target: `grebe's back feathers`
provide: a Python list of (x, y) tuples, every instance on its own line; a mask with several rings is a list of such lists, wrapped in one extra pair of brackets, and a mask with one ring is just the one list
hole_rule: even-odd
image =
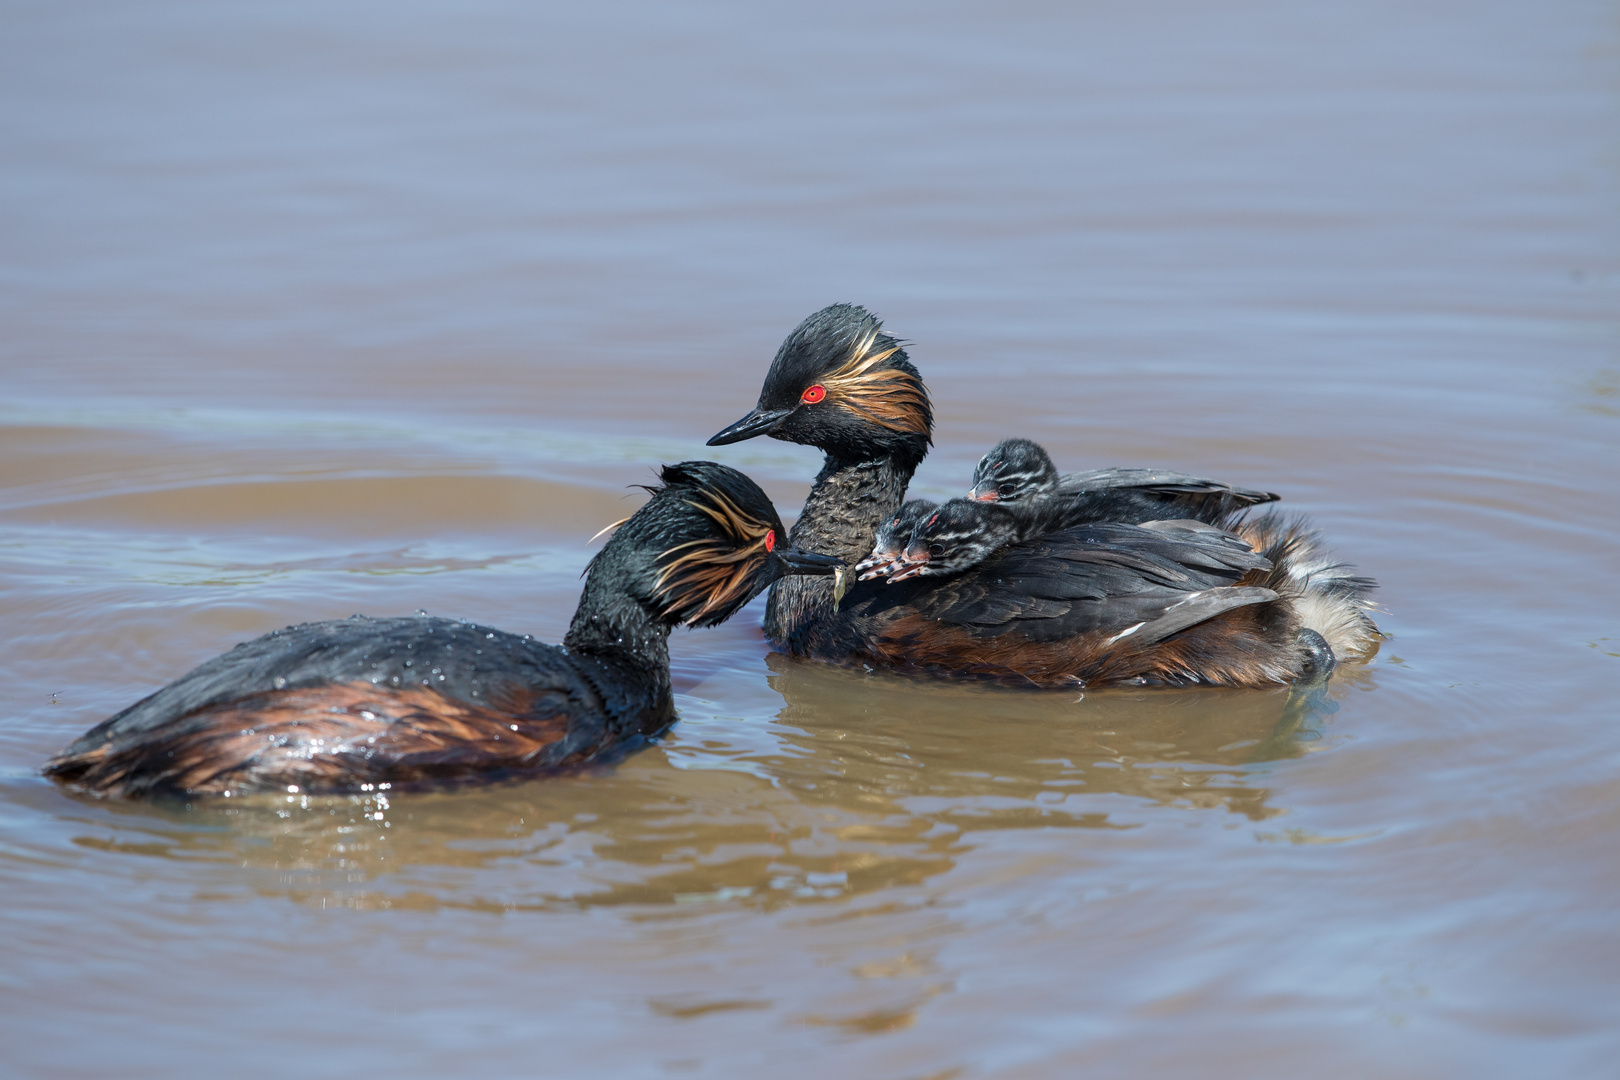
[(711, 625), (728, 617), (785, 573), (831, 573), (839, 561), (777, 543), (783, 527), (768, 499), (748, 477), (712, 462), (688, 462), (665, 468), (651, 499), (622, 525), (591, 563), (575, 616), (561, 648), (477, 625), (423, 616), (307, 623), (267, 634), (212, 659), (92, 729), (46, 764), (47, 775), (98, 795), (221, 794), (276, 787), (289, 791), (340, 791), (378, 783), (394, 786), (494, 780), (508, 775), (535, 775), (617, 757), (674, 720), (666, 639), (673, 625)]
[(555, 646), (474, 624), (428, 617), (356, 618), (291, 626), (235, 647), (103, 722), (58, 755), (49, 768), (57, 780), (134, 797), (168, 791), (217, 793), (291, 783), (304, 791), (328, 790), (363, 782), (390, 782), (399, 787), (451, 778), (478, 758), (478, 778), (488, 780), (503, 770), (547, 771), (615, 744), (623, 752), (666, 725), (673, 715), (662, 702), (649, 709), (626, 708), (636, 699), (657, 694), (658, 679), (648, 675), (627, 686), (620, 672), (591, 672), (598, 665)]
[(1146, 468), (1107, 468), (1062, 474), (1057, 487), (1060, 494), (1123, 488), (1137, 490), (1147, 494), (1169, 497), (1195, 495), (1216, 495), (1228, 497), (1237, 505), (1248, 506), (1278, 501), (1280, 497), (1273, 493), (1244, 488), (1171, 470)]
[(1111, 523), (1094, 524), (1054, 533), (1008, 547), (958, 577), (925, 579), (927, 586), (891, 585), (894, 601), (940, 623), (964, 627), (979, 637), (1015, 632), (1034, 642), (1056, 641), (1098, 631), (1122, 631), (1136, 623), (1156, 623), (1176, 608), (1175, 618), (1141, 640), (1152, 640), (1231, 608), (1277, 598), (1271, 589), (1234, 587), (1248, 572), (1269, 569), (1271, 564), (1240, 539), (1199, 523), (1163, 522), (1151, 528)]

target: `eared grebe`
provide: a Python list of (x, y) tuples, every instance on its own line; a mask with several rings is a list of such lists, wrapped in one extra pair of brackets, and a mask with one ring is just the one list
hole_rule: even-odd
[(839, 560), (799, 551), (777, 541), (784, 529), (770, 501), (747, 476), (710, 461), (665, 466), (650, 500), (624, 522), (588, 566), (583, 594), (561, 648), (470, 623), (427, 617), (355, 618), (291, 626), (237, 646), (93, 728), (45, 765), (47, 775), (78, 790), (120, 796), (223, 794), (269, 789), (305, 792), (356, 791), (543, 775), (616, 758), (673, 723), (667, 638), (674, 625), (711, 626), (726, 620), (765, 587), (786, 574), (832, 574)]
[[(1268, 686), (1316, 675), (1335, 658), (1363, 657), (1378, 639), (1366, 602), (1372, 584), (1331, 559), (1304, 524), (1272, 515), (1237, 523), (1219, 502), (1189, 507), (1161, 502), (1152, 515), (1135, 521), (1209, 516), (1241, 537), (1255, 561), (1245, 566), (1226, 538), (1178, 537), (1160, 528), (1121, 532), (1100, 521), (1092, 532), (1069, 530), (1012, 544), (954, 576), (919, 575), (897, 583), (858, 581), (838, 603), (831, 582), (794, 578), (772, 585), (766, 614), (766, 633), (791, 655), (830, 662), (882, 665), (1051, 685), (1168, 684)], [(876, 528), (897, 512), (911, 476), (931, 445), (932, 409), (920, 375), (899, 343), (862, 307), (836, 304), (809, 317), (787, 337), (770, 367), (756, 409), (709, 440), (713, 446), (761, 435), (819, 447), (827, 456), (792, 534), (794, 546), (854, 562), (871, 553)], [(1220, 573), (1197, 562), (1226, 552)], [(1241, 493), (1252, 502), (1267, 501), (1264, 493)]]

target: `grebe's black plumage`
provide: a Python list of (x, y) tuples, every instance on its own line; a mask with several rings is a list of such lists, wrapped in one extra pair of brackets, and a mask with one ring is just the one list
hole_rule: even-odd
[[(1151, 644), (1222, 611), (1276, 599), (1277, 593), (1262, 586), (1239, 585), (1253, 573), (1272, 570), (1272, 564), (1237, 536), (1190, 519), (1143, 524), (1099, 523), (1063, 530), (1012, 545), (991, 556), (998, 573), (957, 580), (956, 587), (927, 589), (908, 602), (922, 614), (987, 640), (1014, 628), (1027, 640), (1040, 643), (1069, 642), (1098, 631), (1118, 642), (1131, 637), (1131, 647)], [(1001, 588), (1008, 577), (1020, 581), (1020, 589)]]
[[(1269, 686), (1318, 673), (1329, 656), (1358, 657), (1371, 651), (1378, 632), (1366, 613), (1370, 583), (1325, 555), (1315, 534), (1298, 522), (1267, 514), (1257, 520), (1236, 522), (1226, 507), (1167, 505), (1162, 494), (1198, 496), (1198, 491), (1163, 492), (1149, 517), (1137, 521), (1208, 516), (1231, 527), (1257, 561), (1233, 578), (1234, 565), (1210, 581), (1207, 570), (1180, 560), (1230, 550), (1232, 539), (1198, 534), (1174, 537), (1163, 527), (1118, 533), (1125, 525), (1100, 522), (1005, 547), (959, 575), (855, 583), (839, 603), (830, 583), (797, 577), (772, 585), (767, 609), (766, 633), (791, 655), (838, 663), (876, 664), (1045, 685), (1146, 683)], [(772, 365), (758, 407), (710, 440), (713, 445), (763, 434), (820, 447), (827, 456), (792, 534), (794, 545), (854, 562), (871, 552), (876, 528), (894, 514), (931, 439), (931, 411), (920, 375), (873, 315), (854, 305), (834, 305), (806, 319), (785, 342)], [(1177, 475), (1137, 478), (1189, 489), (1208, 483)], [(1213, 484), (1253, 503), (1270, 499)], [(878, 399), (890, 403), (879, 420), (868, 403)], [(1167, 522), (1167, 527), (1204, 529), (1200, 522)], [(1103, 472), (1130, 481), (1129, 470)]]
[(359, 790), (365, 785), (418, 786), (542, 775), (615, 758), (662, 731), (673, 721), (667, 641), (673, 625), (713, 626), (783, 575), (832, 573), (839, 562), (776, 543), (784, 530), (770, 502), (747, 476), (711, 462), (689, 462), (665, 467), (650, 500), (625, 521), (589, 565), (582, 597), (561, 648), (471, 623), (429, 617), (353, 618), (288, 627), (235, 647), (92, 729), (46, 765), (46, 774), (81, 791), (124, 796), (223, 794), (270, 788), (308, 792)]

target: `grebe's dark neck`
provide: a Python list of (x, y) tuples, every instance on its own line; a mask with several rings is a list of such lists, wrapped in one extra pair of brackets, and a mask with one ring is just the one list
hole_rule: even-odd
[(581, 673), (590, 679), (610, 713), (646, 731), (660, 729), (673, 719), (668, 643), (670, 625), (648, 612), (626, 589), (621, 566), (602, 566), (599, 561), (589, 571), (581, 599), (563, 643)]
[[(790, 535), (791, 544), (801, 550), (836, 556), (852, 567), (871, 551), (877, 528), (897, 512), (918, 462), (891, 456), (866, 461), (847, 461), (829, 453)], [(780, 579), (770, 587), (765, 620), (766, 636), (779, 643), (789, 641), (802, 628), (833, 611), (834, 580), (826, 577), (793, 577)]]

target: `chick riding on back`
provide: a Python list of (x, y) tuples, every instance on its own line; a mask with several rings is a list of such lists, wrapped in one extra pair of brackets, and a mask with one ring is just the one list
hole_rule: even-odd
[(1060, 475), (1046, 450), (1030, 439), (1006, 439), (983, 456), (976, 467), (968, 498), (1012, 508), (1020, 514), (1041, 503), (1063, 511), (1051, 519), (1058, 528), (1097, 521), (1139, 522), (1176, 516), (1223, 525), (1247, 507), (1277, 501), (1279, 496), (1168, 470), (1112, 468)]
[(858, 580), (867, 580), (888, 574), (899, 567), (899, 561), (911, 538), (916, 525), (938, 506), (932, 501), (919, 499), (905, 502), (895, 514), (877, 527), (871, 553), (854, 566)]
[[(1331, 655), (1348, 660), (1370, 653), (1379, 635), (1367, 613), (1370, 583), (1331, 558), (1304, 524), (1270, 515), (1233, 525), (1248, 554), (1212, 537), (1185, 537), (1129, 524), (1184, 518), (1221, 525), (1232, 507), (1271, 500), (1272, 496), (1153, 470), (1103, 470), (1086, 481), (1098, 489), (1075, 496), (1076, 513), (1093, 524), (1011, 544), (958, 574), (855, 583), (839, 602), (830, 583), (805, 578), (772, 585), (767, 606), (766, 634), (792, 655), (828, 662), (881, 666), (1044, 685), (1177, 684), (1267, 686), (1318, 674)], [(864, 308), (840, 303), (814, 313), (789, 334), (772, 362), (755, 409), (711, 438), (712, 446), (762, 435), (819, 447), (827, 456), (791, 535), (796, 546), (856, 562), (871, 555), (877, 529), (900, 509), (908, 482), (932, 443), (932, 408), (920, 376), (902, 345)], [(1121, 495), (1151, 500), (1123, 519), (1097, 521), (1087, 502)], [(1227, 560), (1219, 573), (1200, 566), (1215, 554)]]

